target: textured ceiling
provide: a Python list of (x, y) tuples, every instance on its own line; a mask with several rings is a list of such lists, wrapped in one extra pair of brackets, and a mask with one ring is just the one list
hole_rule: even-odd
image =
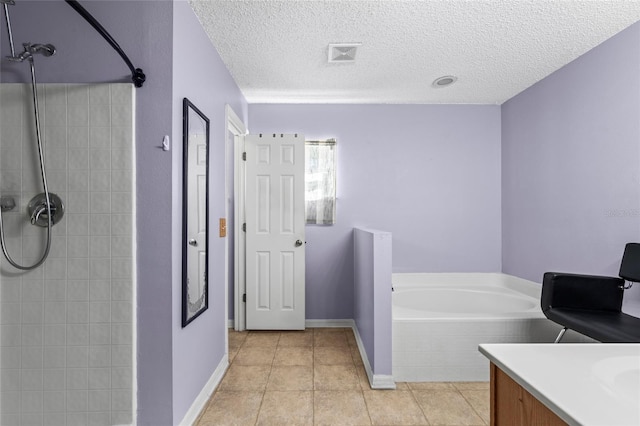
[[(350, 1), (189, 0), (209, 36), (249, 103), (441, 103), (500, 104), (640, 19), (640, 0), (498, 0)], [(360, 42), (355, 63), (327, 63), (328, 43)], [(449, 88), (432, 88), (433, 80), (444, 75), (455, 75), (459, 80)]]

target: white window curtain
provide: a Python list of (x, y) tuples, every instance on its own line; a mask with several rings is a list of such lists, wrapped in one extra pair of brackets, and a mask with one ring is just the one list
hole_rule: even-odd
[(306, 141), (305, 145), (305, 160), (306, 172), (305, 176), (306, 218), (306, 224), (313, 224), (330, 225), (335, 224), (336, 218), (336, 139), (330, 139), (322, 141)]

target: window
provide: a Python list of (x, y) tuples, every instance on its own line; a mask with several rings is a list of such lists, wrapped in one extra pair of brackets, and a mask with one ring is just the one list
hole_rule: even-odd
[(330, 225), (335, 224), (336, 212), (336, 139), (329, 139), (322, 141), (306, 141), (305, 146), (305, 189), (306, 211), (306, 224), (312, 224)]

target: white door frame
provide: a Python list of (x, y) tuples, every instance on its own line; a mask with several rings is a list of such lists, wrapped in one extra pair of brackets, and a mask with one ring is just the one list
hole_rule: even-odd
[[(244, 193), (244, 163), (241, 156), (244, 151), (244, 136), (247, 132), (246, 126), (227, 103), (225, 110), (227, 129), (225, 135), (225, 142), (231, 132), (234, 136), (233, 147), (234, 177), (233, 181), (234, 195), (234, 227), (233, 231), (234, 245), (234, 329), (238, 331), (245, 330), (245, 306), (240, 295), (245, 293), (245, 237), (242, 231), (242, 224), (245, 218)], [(225, 322), (228, 322), (228, 311), (229, 297), (228, 293), (229, 261), (229, 245), (228, 242), (225, 246)], [(229, 195), (229, 182), (225, 182), (225, 217), (229, 217), (228, 205)], [(227, 152), (226, 159), (230, 158)], [(227, 163), (227, 169), (231, 166)]]

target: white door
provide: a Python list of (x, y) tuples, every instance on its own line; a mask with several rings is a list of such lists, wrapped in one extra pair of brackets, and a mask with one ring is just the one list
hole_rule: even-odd
[(300, 330), (305, 328), (305, 272), (304, 137), (300, 135), (267, 134), (245, 136), (246, 153), (246, 329)]
[(191, 315), (197, 312), (204, 306), (206, 274), (206, 228), (207, 224), (206, 217), (207, 183), (206, 179), (207, 151), (206, 134), (196, 134), (189, 137), (190, 145), (188, 149), (188, 197), (189, 203), (187, 215), (187, 237), (188, 245), (187, 268), (187, 277), (189, 285), (188, 302), (189, 314)]

